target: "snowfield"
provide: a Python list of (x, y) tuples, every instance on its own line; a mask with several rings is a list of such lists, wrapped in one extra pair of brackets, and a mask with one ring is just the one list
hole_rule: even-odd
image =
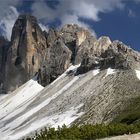
[(106, 77), (109, 75), (111, 75), (115, 73), (115, 69), (109, 68), (108, 67), (107, 72), (105, 76)]
[[(13, 128), (14, 130), (17, 127), (27, 119), (27, 116), (23, 117), (25, 118), (17, 119), (13, 119), (16, 117), (14, 116), (19, 116), (19, 114), (23, 113), (34, 100), (40, 91), (44, 88), (35, 81), (34, 80), (30, 80), (25, 84), (12, 93), (7, 96), (7, 94), (5, 97), (3, 96), (0, 103), (0, 134), (1, 140), (4, 139), (11, 139), (15, 140), (14, 139), (7, 136), (14, 132)], [(8, 121), (9, 121), (9, 123), (5, 123)]]
[[(41, 114), (45, 114), (44, 112), (40, 113), (40, 112), (43, 108), (47, 108), (47, 104), (48, 105), (59, 96), (69, 88), (73, 84), (79, 79), (79, 76), (74, 76), (71, 81), (66, 84), (63, 86), (53, 94), (50, 96), (45, 98), (44, 96), (47, 96), (47, 92), (43, 92), (44, 87), (37, 83), (37, 81), (31, 80), (26, 83), (22, 86), (12, 93), (8, 95), (4, 95), (0, 97), (0, 127), (0, 140), (15, 140), (19, 139), (36, 130), (45, 126), (57, 128), (59, 126), (63, 126), (61, 125), (65, 124), (68, 126), (76, 119), (81, 116), (84, 112), (78, 112), (79, 108), (83, 107), (83, 103), (80, 104), (76, 106), (73, 106), (64, 111), (60, 111), (51, 115), (42, 116)], [(71, 66), (68, 70), (52, 83), (49, 85), (52, 86), (52, 87), (67, 75), (67, 72), (71, 71), (75, 72), (77, 68), (79, 65), (75, 66)], [(41, 100), (39, 99), (42, 98)]]
[(93, 71), (93, 76), (97, 75), (98, 73), (99, 75), (100, 69), (96, 69), (94, 70)]
[(135, 70), (137, 78), (140, 80), (140, 70)]
[[(9, 118), (13, 117), (24, 110), (28, 105), (29, 104), (33, 101), (35, 96), (44, 88), (36, 82), (37, 81), (31, 80), (28, 82), (20, 88), (8, 96), (4, 98), (3, 99), (0, 103), (0, 121), (3, 118), (4, 121), (8, 120)], [(28, 93), (30, 94), (27, 94)]]

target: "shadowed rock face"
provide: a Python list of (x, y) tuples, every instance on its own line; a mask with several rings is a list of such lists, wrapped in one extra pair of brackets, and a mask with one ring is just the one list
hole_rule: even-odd
[(64, 44), (61, 39), (59, 39), (57, 34), (54, 33), (57, 31), (51, 30), (50, 31), (48, 35), (47, 35), (43, 32), (39, 26), (35, 17), (28, 15), (20, 15), (15, 23), (14, 28), (13, 26), (11, 41), (11, 45), (8, 51), (6, 66), (6, 75), (5, 82), (4, 84), (7, 91), (11, 91), (13, 90), (27, 81), (37, 75), (38, 80), (41, 84), (45, 86), (46, 85), (52, 81), (57, 78), (57, 76), (63, 73), (68, 67), (71, 53), (69, 49)]
[[(109, 38), (104, 36), (97, 39), (91, 35), (91, 33), (87, 30), (74, 24), (70, 24), (66, 25), (59, 30), (50, 29), (48, 33), (42, 31), (37, 22), (36, 18), (32, 16), (28, 15), (20, 15), (16, 21), (12, 31), (11, 43), (9, 44), (8, 53), (6, 48), (5, 50), (7, 53), (1, 53), (5, 55), (3, 56), (4, 61), (1, 61), (0, 65), (2, 65), (2, 75), (6, 75), (0, 79), (0, 81), (4, 81), (4, 87), (7, 91), (12, 91), (30, 79), (36, 76), (39, 82), (44, 86), (48, 85), (60, 75), (72, 64), (81, 64), (77, 72), (77, 74), (86, 72), (92, 69), (97, 68), (104, 69), (110, 67), (118, 69), (132, 69), (139, 68), (140, 64), (140, 57), (139, 53), (134, 51), (130, 48), (129, 48), (121, 42), (117, 41), (112, 42)], [(4, 51), (0, 51), (0, 53)]]
[(5, 93), (4, 88), (3, 90), (4, 86), (3, 88), (3, 84), (5, 77), (5, 70), (6, 62), (7, 52), (9, 44), (9, 42), (5, 39), (3, 38), (5, 37), (0, 37), (0, 93)]
[(7, 51), (9, 42), (4, 38), (5, 37), (0, 36), (0, 70), (2, 73), (3, 66), (5, 62), (5, 58)]
[[(127, 47), (126, 45), (119, 41), (113, 41), (112, 43), (108, 37), (102, 37), (97, 40), (98, 41), (93, 42), (87, 46), (90, 46), (84, 54), (82, 58), (81, 65), (78, 70), (78, 74), (80, 73), (84, 73), (92, 69), (96, 68), (105, 69), (109, 67), (111, 67), (117, 69), (139, 69), (140, 67), (140, 54), (132, 49)], [(83, 42), (84, 46), (85, 46), (84, 42)], [(83, 54), (82, 52), (81, 54)]]
[(41, 66), (41, 62), (43, 61), (43, 57), (44, 57), (47, 55), (45, 51), (45, 50), (47, 47), (46, 39), (35, 18), (31, 16), (27, 15), (23, 15), (19, 16), (13, 28), (12, 33), (11, 41), (11, 45), (8, 51), (7, 61), (6, 66), (6, 74), (5, 85), (7, 90), (14, 90), (16, 86), (18, 86), (24, 83), (25, 82), (38, 72), (38, 71)]
[(60, 31), (61, 36), (63, 40), (66, 45), (72, 52), (71, 62), (74, 64), (78, 64), (81, 63), (82, 53), (83, 55), (86, 51), (88, 46), (89, 48), (88, 44), (85, 45), (81, 47), (81, 44), (87, 40), (89, 40), (89, 38), (94, 42), (96, 40), (95, 37), (93, 37), (90, 33), (90, 32), (83, 28), (78, 26), (79, 25), (73, 24), (68, 24), (64, 26)]

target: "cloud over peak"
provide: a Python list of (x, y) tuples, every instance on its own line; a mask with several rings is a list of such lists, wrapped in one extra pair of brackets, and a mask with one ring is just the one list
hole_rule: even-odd
[(6, 13), (5, 12), (4, 16), (0, 21), (0, 31), (3, 36), (9, 40), (10, 40), (13, 26), (15, 22), (15, 21), (17, 18), (19, 14), (15, 7), (11, 6), (10, 6)]
[[(56, 21), (56, 20), (60, 22), (58, 26), (60, 27), (68, 23), (77, 24), (86, 28), (90, 29), (93, 34), (95, 35), (95, 31), (94, 30), (90, 28), (90, 24), (80, 20), (80, 18), (89, 19), (92, 21), (96, 22), (101, 20), (99, 16), (99, 13), (106, 13), (111, 11), (117, 8), (122, 9), (124, 6), (123, 0), (96, 0), (79, 0), (81, 1), (73, 0), (59, 0), (53, 1), (53, 6), (50, 6), (50, 5), (52, 1), (48, 0), (33, 0), (28, 8), (31, 12), (31, 14), (35, 16), (39, 21), (43, 21), (45, 24), (40, 23), (41, 28), (45, 29), (43, 30), (48, 30), (48, 25), (50, 25)], [(0, 10), (2, 11), (0, 14), (0, 28), (1, 34), (5, 36), (6, 38), (10, 39), (12, 27), (16, 19), (19, 14), (16, 8), (23, 3), (27, 2), (29, 1), (19, 0), (10, 0), (6, 1), (2, 0), (0, 3), (1, 3)], [(6, 11), (8, 10), (11, 5), (10, 10)], [(26, 13), (26, 9), (25, 11), (21, 11)], [(55, 3), (54, 2), (57, 2), (57, 4)]]
[[(81, 26), (88, 28), (90, 28), (90, 26), (79, 19), (82, 18), (89, 19), (95, 22), (99, 21), (100, 20), (99, 13), (102, 12), (109, 12), (115, 9), (116, 8), (122, 9), (124, 7), (124, 3), (123, 5), (122, 0), (106, 0), (106, 2), (103, 0), (80, 0), (80, 2), (76, 0), (58, 0), (58, 4), (55, 7), (55, 9), (51, 8), (47, 3), (50, 1), (40, 0), (42, 1), (36, 1), (32, 4), (31, 11), (32, 9), (32, 14), (36, 16), (37, 18), (41, 20), (42, 19), (46, 21), (46, 23), (54, 22), (57, 18), (60, 22), (60, 26), (61, 26), (68, 23), (78, 24)], [(92, 29), (93, 34), (95, 34), (95, 33)]]

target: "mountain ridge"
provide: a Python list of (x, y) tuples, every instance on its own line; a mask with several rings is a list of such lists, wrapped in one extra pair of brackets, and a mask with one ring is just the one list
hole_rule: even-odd
[(125, 45), (119, 41), (114, 41), (112, 42), (109, 38), (104, 36), (97, 39), (91, 35), (91, 33), (85, 29), (75, 24), (68, 24), (63, 27), (59, 30), (51, 29), (47, 33), (42, 31), (37, 22), (36, 18), (30, 15), (24, 14), (18, 17), (13, 28), (12, 33), (10, 45), (4, 54), (6, 55), (6, 60), (1, 60), (4, 65), (4, 69), (2, 73), (5, 77), (1, 76), (0, 78), (2, 89), (5, 89), (7, 92), (15, 90), (18, 87), (23, 84), (36, 75), (38, 75), (38, 80), (44, 87), (53, 81), (60, 75), (69, 67), (71, 63), (74, 65), (82, 63), (80, 69), (79, 67), (78, 73), (86, 72), (97, 67), (102, 67), (102, 69), (107, 68), (112, 63), (112, 67), (117, 68), (135, 69), (139, 67), (140, 54)]
[[(11, 41), (10, 43), (3, 39), (0, 39), (4, 43), (0, 43), (0, 54), (2, 54), (0, 58), (0, 69), (2, 73), (0, 76), (1, 88), (7, 92), (11, 92), (0, 99), (0, 133), (2, 137), (2, 140), (13, 140), (25, 138), (29, 135), (34, 135), (35, 131), (39, 131), (44, 127), (56, 127), (66, 124), (68, 127), (74, 124), (80, 125), (87, 124), (108, 124), (116, 120), (120, 122), (129, 116), (123, 114), (124, 111), (129, 111), (130, 115), (134, 113), (130, 107), (136, 100), (140, 98), (140, 53), (135, 51), (119, 41), (111, 41), (109, 37), (103, 36), (97, 39), (87, 30), (74, 24), (70, 24), (66, 25), (59, 30), (51, 29), (47, 33), (42, 31), (35, 18), (29, 15), (20, 15), (16, 21), (12, 33)], [(135, 119), (130, 122), (134, 123), (139, 120), (140, 116)]]

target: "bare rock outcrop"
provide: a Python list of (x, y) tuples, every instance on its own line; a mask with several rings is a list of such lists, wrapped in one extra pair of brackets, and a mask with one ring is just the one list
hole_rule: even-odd
[(12, 35), (10, 44), (6, 47), (0, 47), (0, 53), (4, 54), (0, 56), (0, 61), (1, 76), (0, 80), (2, 84), (7, 91), (8, 92), (13, 90), (35, 76), (37, 78), (38, 82), (45, 86), (53, 81), (60, 75), (71, 65), (81, 64), (77, 71), (77, 74), (86, 72), (92, 69), (96, 68), (105, 69), (111, 67), (117, 69), (136, 69), (140, 67), (140, 54), (131, 49), (121, 42), (117, 41), (111, 41), (109, 37), (103, 36), (98, 39), (92, 35), (89, 31), (75, 24), (68, 24), (63, 27), (59, 30), (51, 29), (47, 32), (42, 31), (37, 22), (36, 18), (32, 16), (25, 14), (27, 15), (20, 15), (16, 21), (12, 31)]
[(53, 81), (66, 70), (69, 66), (71, 62), (71, 57), (72, 53), (71, 52), (68, 48), (64, 43), (58, 32), (58, 31), (51, 29), (50, 30), (47, 37), (47, 42), (49, 47), (46, 49), (47, 53), (47, 57), (44, 60), (43, 68), (40, 69), (39, 76), (40, 74), (39, 79), (40, 83), (44, 86), (52, 82)]
[(6, 65), (6, 72), (5, 70), (6, 75), (4, 84), (7, 91), (11, 91), (13, 90), (35, 76), (36, 76), (39, 82), (44, 86), (48, 84), (55, 79), (67, 69), (69, 65), (69, 61), (71, 56), (71, 52), (69, 50), (65, 45), (62, 40), (58, 38), (58, 36), (53, 29), (49, 31), (51, 32), (47, 35), (43, 32), (39, 26), (35, 17), (28, 15), (20, 15), (15, 23), (15, 24), (12, 31), (11, 44), (8, 50), (7, 60)]
[(89, 31), (75, 24), (68, 24), (66, 25), (60, 30), (60, 34), (63, 40), (67, 47), (71, 50), (72, 54), (71, 61), (74, 65), (75, 64), (81, 63), (82, 54), (84, 54), (84, 52), (88, 49), (86, 48), (90, 46), (87, 45), (83, 47), (81, 47), (81, 44), (86, 40), (89, 38), (92, 38), (92, 40), (95, 40), (95, 36), (94, 38)]
[[(115, 41), (111, 42), (111, 40), (107, 37), (102, 37), (97, 40), (93, 42), (88, 45), (90, 49), (87, 49), (82, 58), (81, 65), (78, 70), (78, 73), (84, 73), (92, 69), (96, 68), (105, 69), (109, 67), (111, 67), (117, 69), (139, 69), (140, 67), (140, 54), (137, 52), (133, 50), (121, 42), (119, 41)], [(80, 45), (84, 45), (88, 43), (87, 42), (84, 43)], [(83, 46), (82, 48), (84, 48)]]
[(7, 90), (7, 91), (11, 90), (10, 91), (15, 89), (15, 87), (21, 85), (29, 79), (33, 77), (34, 74), (38, 72), (38, 70), (41, 66), (43, 59), (46, 55), (45, 49), (47, 48), (46, 38), (45, 37), (41, 29), (37, 23), (37, 21), (35, 17), (28, 15), (20, 15), (16, 21), (12, 31), (11, 44), (9, 49), (8, 52), (6, 67), (6, 72), (5, 87)]

